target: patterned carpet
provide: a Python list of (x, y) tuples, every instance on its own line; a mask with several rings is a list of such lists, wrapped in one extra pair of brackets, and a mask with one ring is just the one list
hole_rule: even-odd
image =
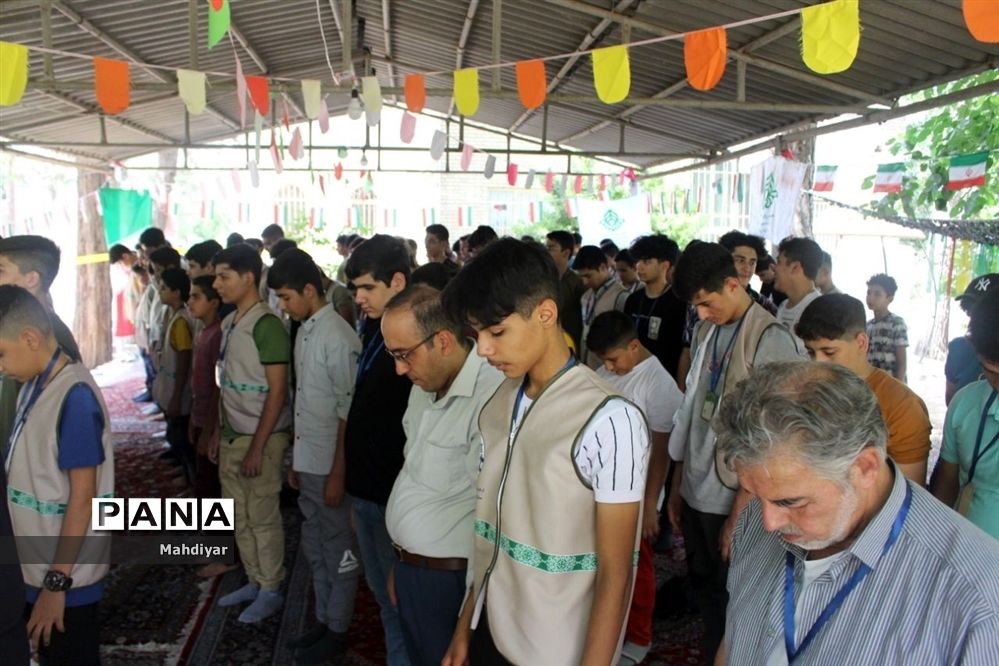
[[(284, 643), (314, 625), (309, 567), (299, 547), (300, 516), (290, 490), (282, 496), (287, 576), (284, 590), (286, 602), (282, 612), (257, 625), (245, 625), (235, 621), (241, 609), (221, 609), (214, 604), (220, 596), (244, 584), (241, 569), (209, 582), (196, 578), (194, 566), (154, 566), (122, 565), (111, 568), (105, 600), (101, 603), (102, 657), (104, 664), (127, 666), (182, 665), (287, 665), (294, 661)], [(153, 434), (163, 429), (162, 421), (150, 421), (130, 399), (141, 387), (140, 377), (133, 371), (101, 382), (112, 419), (115, 443), (116, 495), (130, 497), (175, 497), (189, 494), (179, 469), (158, 458), (164, 442)], [(663, 666), (702, 663), (698, 644), (701, 633), (700, 621), (683, 612), (655, 620), (653, 647), (644, 664)], [(348, 655), (340, 663), (349, 666), (372, 666), (386, 663), (377, 604), (362, 580), (358, 590)], [(659, 583), (682, 574), (685, 567), (673, 551), (655, 556)], [(677, 592), (662, 600), (657, 613), (677, 605)]]

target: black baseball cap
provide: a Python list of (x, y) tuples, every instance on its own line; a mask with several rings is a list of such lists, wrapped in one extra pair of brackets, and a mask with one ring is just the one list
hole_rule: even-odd
[(999, 289), (999, 273), (990, 273), (973, 278), (963, 293), (955, 298), (959, 301), (970, 299), (971, 304), (977, 301), (987, 293)]

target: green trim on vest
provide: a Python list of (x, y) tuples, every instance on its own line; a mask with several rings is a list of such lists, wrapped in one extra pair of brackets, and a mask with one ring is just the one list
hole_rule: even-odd
[[(498, 546), (514, 561), (547, 573), (569, 573), (585, 571), (597, 571), (597, 553), (587, 553), (572, 555), (563, 555), (546, 553), (532, 546), (520, 543), (502, 534)], [(478, 518), (475, 522), (475, 534), (490, 543), (495, 544), (497, 535), (495, 526)], [(640, 551), (634, 551), (632, 566), (637, 566)]]
[(266, 385), (259, 385), (243, 383), (235, 383), (228, 379), (223, 379), (223, 388), (226, 388), (241, 392), (269, 393), (269, 387)]
[[(7, 495), (10, 502), (16, 505), (36, 512), (42, 515), (50, 516), (53, 515), (64, 515), (68, 505), (64, 503), (50, 502), (38, 499), (31, 494), (9, 486)], [(113, 497), (113, 493), (107, 493), (98, 496), (99, 499), (103, 499)]]

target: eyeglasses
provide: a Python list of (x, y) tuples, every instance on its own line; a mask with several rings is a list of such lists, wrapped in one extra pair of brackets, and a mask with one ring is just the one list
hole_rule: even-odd
[(392, 357), (394, 361), (409, 364), (408, 356), (421, 346), (432, 340), (440, 331), (439, 330), (432, 333), (422, 340), (413, 346), (407, 349), (399, 351), (393, 350), (386, 348), (385, 351)]

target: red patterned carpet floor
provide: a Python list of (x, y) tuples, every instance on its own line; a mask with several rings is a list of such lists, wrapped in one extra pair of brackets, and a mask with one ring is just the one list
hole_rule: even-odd
[[(244, 625), (236, 621), (239, 610), (217, 608), (216, 599), (244, 583), (241, 569), (209, 581), (196, 578), (194, 566), (117, 565), (109, 573), (106, 597), (100, 604), (102, 655), (104, 664), (127, 666), (182, 665), (292, 665), (293, 656), (283, 643), (313, 626), (311, 582), (307, 563), (299, 548), (300, 517), (291, 492), (281, 498), (286, 538), (286, 560), (285, 605), (282, 612), (257, 625)], [(130, 398), (142, 388), (139, 365), (112, 364), (96, 373), (112, 418), (115, 450), (116, 495), (122, 497), (176, 497), (190, 494), (179, 469), (158, 458), (164, 443), (157, 433), (163, 430), (163, 421), (150, 421)], [(655, 619), (653, 647), (644, 663), (654, 666), (694, 665), (702, 662), (698, 645), (701, 633), (700, 621), (687, 613)], [(339, 663), (348, 666), (372, 666), (386, 663), (377, 603), (362, 581), (356, 598), (348, 655)], [(683, 573), (684, 565), (670, 553), (656, 555), (657, 578), (662, 582)]]

